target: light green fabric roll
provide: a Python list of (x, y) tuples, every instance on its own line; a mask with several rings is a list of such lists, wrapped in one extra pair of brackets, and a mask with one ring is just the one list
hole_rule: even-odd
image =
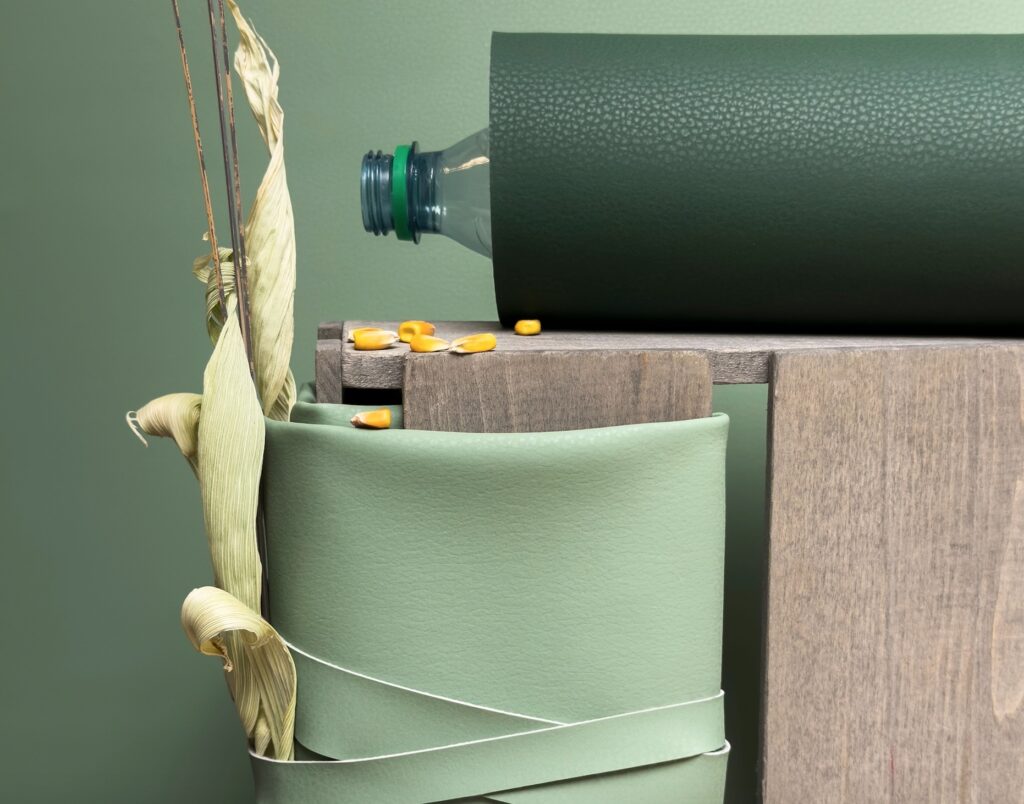
[[(503, 804), (659, 804), (713, 804), (723, 801), (729, 748), (728, 743), (723, 749), (690, 758), (647, 766), (630, 771), (595, 775), (562, 782), (480, 796), (444, 800), (446, 804), (487, 804), (494, 801)], [(419, 804), (441, 801), (417, 795), (424, 790), (419, 779), (399, 778), (398, 783), (408, 783), (410, 791), (406, 797), (395, 797), (394, 788), (373, 788), (364, 782), (355, 785), (348, 767), (339, 762), (324, 761), (278, 762), (253, 756), (258, 804), (395, 804), (415, 802)], [(455, 784), (472, 779), (473, 768), (447, 766), (443, 761), (430, 764), (427, 769), (449, 774), (448, 779)], [(396, 779), (382, 774), (382, 785)]]
[(535, 804), (617, 801), (721, 801), (726, 760), (720, 679), (726, 417), (552, 433), (486, 434), (360, 430), (345, 426), (358, 406), (297, 404), (291, 423), (268, 421), (263, 490), (272, 622), (293, 647), (299, 678), (296, 737), (306, 749), (337, 761), (276, 763), (254, 758), (261, 802), (423, 802), (456, 799)]

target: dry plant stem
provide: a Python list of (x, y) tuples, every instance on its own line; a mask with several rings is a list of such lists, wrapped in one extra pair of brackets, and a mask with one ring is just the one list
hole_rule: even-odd
[(249, 334), (248, 295), (241, 280), (244, 275), (244, 245), (241, 241), (241, 222), (237, 214), (240, 202), (236, 203), (231, 166), (232, 162), (231, 145), (227, 128), (225, 94), (220, 55), (218, 51), (218, 26), (213, 4), (213, 0), (207, 0), (216, 89), (217, 93), (219, 118), (230, 228), (238, 303), (238, 313), (240, 330), (251, 374), (255, 380), (251, 341)]
[(231, 73), (231, 66), (226, 28), (226, 18), (223, 0), (218, 0), (218, 9), (220, 21), (222, 52), (232, 160), (232, 167), (234, 194), (234, 211), (239, 239), (239, 257), (236, 263), (236, 287), (238, 291), (242, 329), (244, 341), (247, 345), (251, 371), (255, 375), (251, 349), (249, 296), (247, 276), (247, 254), (245, 240), (245, 230), (241, 191)]
[(192, 125), (196, 152), (199, 166), (204, 205), (213, 257), (214, 268), (222, 318), (226, 318), (226, 301), (218, 247), (216, 236), (207, 174), (201, 140), (196, 107), (186, 52), (177, 0), (171, 0), (175, 19), (184, 78)]

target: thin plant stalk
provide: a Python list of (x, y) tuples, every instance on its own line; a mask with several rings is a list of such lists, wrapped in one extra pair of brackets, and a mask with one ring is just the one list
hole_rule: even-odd
[(217, 287), (222, 319), (226, 319), (227, 309), (219, 252), (216, 236), (209, 186), (193, 90), (177, 0), (171, 0), (177, 31), (183, 73), (189, 107), (195, 146), (199, 167), (204, 206), (207, 221), (208, 233), (211, 246)]
[(247, 271), (247, 255), (239, 167), (229, 50), (226, 29), (226, 20), (223, 0), (218, 0), (218, 10), (220, 19), (223, 62), (232, 159), (233, 182), (235, 199), (235, 213), (238, 223), (240, 258), (237, 262), (236, 273), (236, 284), (239, 288), (240, 304), (244, 304), (246, 312), (244, 331), (248, 340), (250, 331)]
[(250, 334), (248, 300), (244, 253), (244, 245), (240, 215), (241, 201), (235, 197), (235, 186), (233, 181), (231, 143), (229, 138), (225, 94), (225, 80), (222, 75), (221, 60), (218, 50), (217, 21), (212, 0), (207, 0), (218, 107), (230, 228), (235, 269), (235, 282), (240, 330), (251, 374), (255, 382), (255, 372)]

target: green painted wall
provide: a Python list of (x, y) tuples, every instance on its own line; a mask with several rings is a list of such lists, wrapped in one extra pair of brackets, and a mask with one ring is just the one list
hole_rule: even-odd
[[(207, 349), (199, 286), (188, 273), (204, 223), (168, 2), (6, 0), (0, 13), (0, 213), (3, 415), (0, 455), (2, 664), (0, 671), (3, 796), (17, 802), (245, 802), (253, 796), (241, 734), (215, 662), (194, 655), (178, 626), (178, 607), (188, 589), (211, 581), (195, 482), (169, 442), (144, 450), (125, 428), (122, 412), (166, 391), (199, 390)], [(441, 239), (425, 240), (419, 248), (369, 237), (360, 230), (356, 181), (361, 152), (416, 138), (426, 147), (443, 147), (486, 123), (488, 39), (491, 29), (650, 32), (932, 32), (1024, 30), (1024, 6), (1015, 0), (857, 0), (672, 0), (376, 3), (249, 1), (244, 8), (282, 58), (287, 160), (298, 226), (296, 375), (311, 377), (315, 323), (325, 318), (490, 318), (495, 314), (487, 262)], [(715, 402), (734, 417), (730, 461), (726, 679), (734, 753), (730, 782), (738, 800), (749, 800), (753, 768), (762, 528), (765, 388), (725, 388)], [(216, 153), (202, 2), (182, 0), (207, 144)], [(243, 187), (252, 194), (264, 157), (252, 127), (242, 124)]]

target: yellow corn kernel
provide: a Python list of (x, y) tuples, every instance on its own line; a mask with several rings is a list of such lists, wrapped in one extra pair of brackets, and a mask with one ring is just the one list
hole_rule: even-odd
[(402, 322), (399, 326), (398, 331), (399, 339), (405, 343), (410, 343), (413, 338), (418, 335), (423, 335), (432, 336), (435, 332), (435, 326), (430, 322), (419, 320), (411, 320)]
[(352, 417), (351, 422), (355, 427), (374, 429), (388, 429), (391, 425), (391, 411), (387, 408), (382, 408), (377, 410), (361, 412)]
[(446, 351), (449, 347), (449, 342), (444, 339), (425, 334), (420, 334), (413, 337), (409, 343), (411, 351), (424, 353), (431, 352)]
[(541, 331), (541, 324), (539, 320), (518, 320), (514, 326), (514, 330), (517, 335), (528, 336), (539, 334)]
[(377, 327), (363, 327), (354, 329), (349, 332), (348, 341), (350, 342), (354, 342), (356, 334), (367, 332), (374, 332), (387, 331)]
[(354, 337), (354, 348), (357, 350), (379, 350), (389, 348), (395, 344), (398, 338), (397, 334), (393, 331), (377, 330), (375, 331), (357, 332)]
[(462, 337), (453, 341), (451, 345), (451, 351), (458, 353), (476, 353), (490, 351), (496, 349), (496, 338), (494, 334), (490, 333), (481, 333)]

